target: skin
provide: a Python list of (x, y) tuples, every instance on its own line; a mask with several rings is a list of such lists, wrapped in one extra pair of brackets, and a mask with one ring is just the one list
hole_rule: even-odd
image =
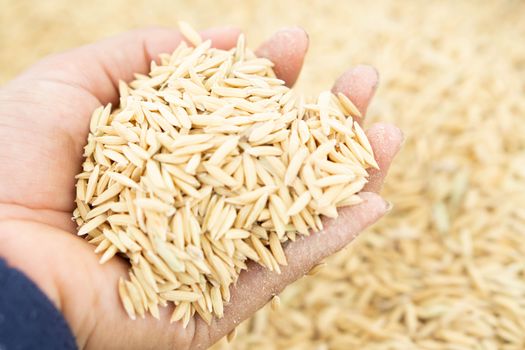
[[(325, 221), (325, 230), (285, 246), (289, 264), (279, 276), (253, 264), (242, 273), (236, 286), (232, 288), (232, 300), (226, 308), (224, 317), (208, 325), (198, 317), (193, 318), (185, 330), (179, 323), (168, 323), (172, 308), (162, 308), (160, 322), (150, 316), (134, 321), (129, 319), (121, 306), (116, 289), (118, 278), (127, 274), (127, 264), (118, 257), (101, 266), (91, 245), (75, 235), (76, 229), (70, 218), (73, 209), (75, 176), (81, 169), (83, 147), (86, 139), (91, 112), (99, 105), (118, 102), (117, 80), (131, 81), (134, 72), (147, 73), (150, 60), (156, 59), (159, 53), (172, 51), (182, 39), (178, 32), (170, 29), (155, 28), (132, 31), (100, 42), (48, 57), (35, 64), (0, 90), (0, 255), (12, 266), (22, 271), (33, 280), (63, 314), (82, 349), (203, 349), (208, 347), (265, 304), (271, 297), (302, 276), (318, 262), (346, 246), (365, 228), (377, 220), (388, 211), (389, 205), (377, 194), (391, 162), (402, 142), (402, 134), (394, 125), (376, 124), (367, 130), (381, 170), (371, 172), (370, 181), (361, 195), (364, 200), (360, 205), (341, 209), (339, 219)], [(274, 61), (276, 74), (290, 86), (297, 80), (308, 46), (308, 36), (301, 28), (288, 28), (279, 31), (257, 49), (257, 53)], [(378, 83), (377, 71), (367, 66), (358, 66), (344, 73), (335, 83), (333, 91), (345, 93), (364, 115)], [(211, 39), (215, 47), (228, 49), (234, 46), (239, 30), (229, 27), (210, 29), (202, 32), (203, 37)]]

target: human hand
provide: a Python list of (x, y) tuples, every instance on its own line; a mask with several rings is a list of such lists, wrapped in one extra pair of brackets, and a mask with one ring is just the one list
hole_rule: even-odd
[[(357, 206), (341, 209), (339, 219), (325, 221), (324, 231), (299, 239), (285, 247), (288, 263), (279, 276), (253, 263), (241, 274), (223, 318), (213, 320), (210, 326), (197, 316), (184, 329), (180, 323), (169, 324), (170, 308), (161, 309), (161, 322), (149, 317), (133, 321), (128, 318), (120, 303), (116, 287), (119, 277), (127, 275), (127, 263), (121, 259), (113, 259), (104, 265), (100, 265), (91, 245), (75, 235), (76, 229), (70, 218), (74, 203), (74, 177), (81, 168), (83, 149), (88, 131), (91, 112), (101, 104), (118, 102), (118, 80), (132, 80), (133, 73), (146, 73), (150, 62), (160, 53), (173, 51), (182, 38), (176, 31), (165, 29), (150, 29), (130, 32), (101, 42), (49, 57), (39, 62), (0, 90), (0, 228), (0, 255), (31, 278), (63, 314), (74, 334), (80, 348), (128, 349), (161, 348), (201, 349), (208, 347), (253, 313), (287, 285), (303, 275), (320, 260), (344, 247), (364, 228), (374, 222), (387, 211), (387, 203), (377, 194), (392, 159), (399, 148), (402, 138), (399, 129), (386, 124), (373, 125), (367, 132), (380, 168), (371, 172), (370, 180), (361, 195), (365, 200)], [(258, 54), (274, 61), (276, 74), (291, 86), (299, 74), (309, 42), (303, 30), (294, 28), (279, 31), (259, 49)], [(344, 74), (335, 82), (334, 91), (345, 93), (364, 114), (378, 82), (376, 70), (360, 65)], [(231, 28), (217, 28), (202, 32), (202, 37), (211, 39), (215, 47), (226, 49), (234, 46), (239, 32)]]

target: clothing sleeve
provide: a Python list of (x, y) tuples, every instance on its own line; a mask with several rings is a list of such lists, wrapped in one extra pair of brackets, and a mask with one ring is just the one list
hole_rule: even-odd
[(24, 274), (18, 270), (7, 266), (6, 261), (0, 258), (0, 350), (10, 350), (43, 349), (48, 350), (77, 349), (75, 339), (65, 319), (43, 292)]

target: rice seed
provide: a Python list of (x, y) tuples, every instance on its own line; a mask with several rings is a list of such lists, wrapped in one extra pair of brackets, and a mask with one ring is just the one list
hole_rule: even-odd
[(133, 253), (138, 252), (143, 249), (141, 247), (129, 237), (127, 235), (124, 231), (119, 231), (118, 234), (118, 239), (121, 243), (126, 249), (124, 250), (128, 250)]
[(160, 294), (160, 296), (166, 299), (166, 300), (180, 302), (194, 302), (203, 297), (199, 294), (194, 292), (187, 291), (175, 290), (173, 291), (168, 291)]
[(327, 118), (326, 122), (329, 127), (338, 132), (342, 134), (347, 135), (350, 137), (354, 136), (354, 132), (351, 127), (347, 127), (337, 120), (333, 118)]
[(255, 157), (268, 156), (278, 156), (282, 155), (283, 151), (279, 148), (274, 146), (255, 146), (257, 147), (252, 147), (246, 150), (245, 152), (246, 152), (250, 155)]
[(307, 275), (312, 276), (316, 275), (326, 267), (327, 265), (324, 261), (313, 266), (307, 274)]
[(274, 130), (275, 124), (273, 120), (270, 120), (253, 129), (248, 138), (249, 142), (256, 142), (262, 139), (266, 136), (268, 135)]
[(310, 159), (314, 161), (319, 160), (324, 160), (327, 155), (333, 150), (336, 144), (336, 140), (330, 140), (328, 141), (323, 143), (310, 155)]
[(209, 206), (208, 211), (209, 215), (205, 217), (202, 225), (204, 229), (209, 229), (213, 227), (218, 224), (218, 220), (220, 220), (221, 215), (224, 211), (225, 201), (223, 197), (222, 196), (220, 197), (216, 197), (216, 202), (210, 203), (210, 208)]
[(106, 220), (112, 225), (116, 225), (125, 226), (134, 225), (134, 222), (130, 215), (126, 214), (115, 214), (107, 216)]
[(129, 129), (119, 122), (117, 121), (113, 121), (111, 125), (117, 133), (118, 135), (124, 139), (129, 142), (138, 142), (140, 141), (138, 135), (134, 132)]
[(183, 317), (187, 314), (189, 314), (190, 306), (191, 304), (187, 302), (182, 302), (177, 305), (176, 306), (170, 319), (170, 323), (176, 322), (183, 319)]
[(289, 216), (285, 213), (287, 213), (287, 206), (279, 195), (270, 195), (270, 201), (271, 205), (275, 207), (277, 213), (281, 219), (284, 224), (287, 224), (289, 220)]
[(242, 229), (229, 229), (226, 233), (224, 237), (227, 239), (233, 240), (234, 239), (244, 239), (249, 237), (250, 236), (250, 232)]
[(222, 260), (215, 255), (210, 255), (210, 259), (211, 265), (216, 272), (219, 279), (222, 285), (228, 285), (232, 282), (231, 276), (226, 266), (222, 261)]
[(228, 97), (245, 98), (249, 96), (249, 91), (248, 91), (244, 89), (234, 88), (219, 86), (214, 86), (211, 91), (215, 94), (221, 97)]
[(258, 198), (246, 219), (243, 228), (249, 228), (256, 221), (260, 214), (264, 209), (268, 201), (269, 195), (268, 191), (264, 193)]
[(320, 93), (318, 98), (319, 114), (321, 125), (322, 132), (326, 135), (329, 135), (330, 131), (329, 116), (328, 106), (329, 108), (329, 102), (331, 98), (331, 92), (327, 91), (325, 91)]
[(104, 235), (120, 252), (124, 253), (128, 250), (126, 248), (120, 240), (117, 234), (111, 230), (107, 229), (103, 229), (103, 233)]
[[(134, 317), (148, 313), (160, 318), (159, 306), (176, 305), (170, 321), (180, 321), (184, 327), (197, 312), (207, 323), (224, 314), (224, 303), (230, 300), (230, 288), (250, 259), (279, 274), (287, 261), (282, 245), (288, 241), (322, 228), (321, 215), (336, 217), (338, 206), (358, 204), (362, 200), (358, 193), (367, 181), (367, 168), (377, 166), (364, 131), (348, 115), (355, 112), (348, 100), (325, 91), (312, 104), (295, 95), (272, 71), (273, 63), (246, 49), (244, 36), (240, 36), (235, 48), (228, 51), (211, 48), (211, 41), (202, 41), (198, 33), (182, 22), (181, 32), (191, 46), (183, 42), (172, 54), (162, 54), (159, 62), (151, 62), (149, 74), (136, 74), (130, 85), (119, 82), (120, 104), (113, 112), (111, 105), (97, 108), (92, 116), (82, 172), (77, 177), (74, 218), (79, 226), (79, 233), (96, 246), (102, 264), (118, 253), (130, 263), (130, 281), (119, 281), (119, 294), (127, 312)], [(280, 303), (278, 297), (273, 297), (272, 305)]]
[(346, 111), (348, 115), (359, 118), (362, 118), (362, 114), (360, 112), (354, 104), (347, 96), (342, 93), (338, 93), (337, 96), (339, 101)]
[(183, 21), (179, 21), (178, 25), (182, 35), (183, 35), (185, 39), (195, 47), (199, 46), (202, 42), (202, 40), (198, 32), (195, 31), (188, 23)]
[(253, 236), (250, 237), (250, 241), (252, 244), (254, 249), (259, 257), (261, 262), (268, 268), (273, 271), (273, 266), (271, 260), (271, 255), (270, 253), (264, 245), (257, 237)]
[(234, 178), (228, 174), (219, 167), (211, 164), (207, 162), (206, 161), (203, 165), (207, 172), (214, 178), (223, 184), (230, 187), (236, 187), (238, 184), (235, 178)]
[(91, 117), (90, 122), (90, 131), (92, 134), (96, 134), (99, 123), (100, 118), (104, 109), (104, 106), (100, 106), (94, 110)]
[(304, 192), (296, 199), (292, 206), (288, 208), (287, 214), (288, 216), (292, 216), (297, 214), (300, 212), (307, 206), (311, 199), (311, 193), (309, 192)]
[(87, 234), (98, 227), (106, 221), (107, 217), (107, 216), (103, 214), (96, 217), (92, 219), (79, 228), (77, 235), (81, 236)]
[(356, 195), (354, 195), (347, 198), (337, 201), (336, 199), (335, 204), (338, 207), (351, 206), (359, 204), (363, 202), (363, 200), (360, 196)]
[(143, 160), (146, 160), (150, 158), (150, 156), (148, 152), (143, 148), (140, 146), (133, 143), (128, 143), (128, 146), (132, 153), (133, 151), (134, 155)]
[(196, 171), (201, 161), (201, 153), (197, 153), (193, 155), (187, 163), (184, 169), (185, 172), (189, 174), (195, 175), (196, 173)]
[(134, 204), (144, 210), (148, 210), (161, 213), (165, 213), (169, 215), (169, 213), (174, 211), (174, 207), (157, 199), (151, 198), (139, 198), (134, 200)]
[(143, 302), (143, 298), (136, 286), (132, 282), (126, 281), (124, 281), (126, 289), (126, 290), (131, 301), (132, 301), (133, 307), (136, 313), (143, 318), (145, 317), (145, 310)]
[(116, 246), (112, 245), (104, 252), (99, 261), (99, 264), (103, 264), (110, 260), (118, 251), (118, 249)]
[(96, 165), (93, 170), (89, 177), (89, 178), (84, 196), (84, 201), (85, 203), (89, 203), (95, 191), (95, 190), (100, 172), (100, 165)]
[(172, 271), (177, 272), (184, 272), (186, 269), (185, 264), (177, 257), (172, 248), (171, 248), (165, 243), (159, 239), (156, 239), (156, 249), (159, 255), (162, 259), (169, 267)]
[(137, 157), (135, 153), (133, 153), (129, 147), (130, 146), (126, 146), (122, 148), (122, 152), (125, 157), (134, 165), (140, 168), (144, 167), (143, 166), (143, 161), (141, 158)]
[[(101, 235), (102, 239), (98, 244), (94, 251), (97, 254), (105, 251), (111, 246), (111, 242), (103, 235)], [(92, 241), (96, 241), (93, 243), (96, 244), (98, 240), (90, 240), (90, 244)]]
[(203, 144), (209, 141), (213, 138), (214, 134), (194, 134), (190, 135), (180, 135), (172, 142), (171, 147), (173, 150), (187, 146), (195, 145), (199, 144)]
[(203, 152), (213, 147), (213, 145), (208, 143), (203, 143), (205, 144), (201, 144), (189, 145), (184, 147), (176, 148), (175, 149), (170, 155), (176, 157), (174, 156), (194, 155), (192, 154)]
[(285, 254), (282, 248), (281, 243), (277, 235), (278, 234), (272, 233), (269, 237), (269, 242), (271, 251), (274, 257), (280, 265), (287, 265), (287, 259)]
[(278, 211), (272, 203), (271, 202), (269, 208), (271, 220), (273, 224), (273, 227), (277, 233), (279, 237), (280, 238), (284, 236), (286, 231), (285, 224), (282, 220), (280, 215)]
[(279, 297), (278, 295), (274, 295), (271, 300), (270, 305), (271, 303), (271, 308), (273, 311), (277, 311), (279, 310), (281, 306), (281, 302)]
[(228, 343), (232, 343), (236, 338), (237, 334), (237, 328), (235, 328), (227, 334), (226, 338)]
[(120, 173), (114, 172), (106, 172), (107, 175), (113, 180), (119, 183), (125, 187), (133, 188), (139, 190), (141, 190), (140, 186), (134, 181), (128, 177)]
[(241, 204), (248, 204), (253, 202), (259, 199), (263, 194), (269, 195), (273, 193), (277, 190), (277, 186), (264, 186), (252, 191), (245, 192), (240, 195), (233, 197), (226, 198), (225, 201), (226, 203)]
[(242, 157), (245, 182), (246, 182), (246, 188), (250, 191), (254, 189), (256, 185), (257, 181), (257, 174), (255, 168), (255, 164), (253, 160), (249, 154), (247, 153), (243, 153)]
[(153, 291), (158, 292), (158, 287), (154, 275), (150, 266), (146, 260), (143, 256), (139, 256), (138, 258), (138, 262), (139, 270), (145, 281), (148, 287), (152, 289)]
[(223, 310), (223, 302), (221, 293), (219, 288), (215, 286), (211, 288), (210, 292), (213, 310), (215, 314), (219, 317), (222, 317), (224, 313)]
[(153, 301), (148, 304), (148, 309), (151, 315), (158, 320), (160, 320), (160, 313), (158, 307), (158, 303), (154, 301)]
[(208, 164), (215, 165), (219, 165), (227, 155), (231, 153), (237, 146), (239, 141), (239, 137), (232, 137), (225, 142), (215, 151), (207, 162)]
[(107, 158), (115, 162), (120, 165), (127, 165), (129, 161), (120, 153), (110, 149), (106, 149), (103, 151), (103, 155)]
[(305, 160), (308, 156), (308, 149), (303, 146), (296, 153), (291, 160), (286, 172), (284, 180), (285, 185), (291, 185), (297, 176)]
[(119, 294), (122, 301), (124, 307), (127, 313), (132, 320), (136, 319), (135, 309), (131, 300), (127, 292), (127, 290), (123, 279), (121, 277), (119, 280)]
[(344, 175), (333, 175), (324, 177), (315, 181), (315, 185), (322, 188), (324, 187), (328, 187), (347, 183), (353, 180), (356, 177), (353, 175), (348, 175), (342, 174)]
[(126, 226), (126, 231), (129, 236), (133, 237), (134, 240), (138, 242), (140, 246), (144, 248), (146, 250), (152, 250), (153, 248), (151, 245), (149, 238), (140, 230), (134, 226)]

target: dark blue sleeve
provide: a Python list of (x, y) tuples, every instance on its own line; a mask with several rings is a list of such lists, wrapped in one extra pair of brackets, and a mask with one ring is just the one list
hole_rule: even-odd
[(63, 316), (41, 290), (19, 270), (8, 267), (5, 261), (0, 258), (0, 350), (51, 349), (55, 350), (68, 349), (78, 349), (73, 335)]

